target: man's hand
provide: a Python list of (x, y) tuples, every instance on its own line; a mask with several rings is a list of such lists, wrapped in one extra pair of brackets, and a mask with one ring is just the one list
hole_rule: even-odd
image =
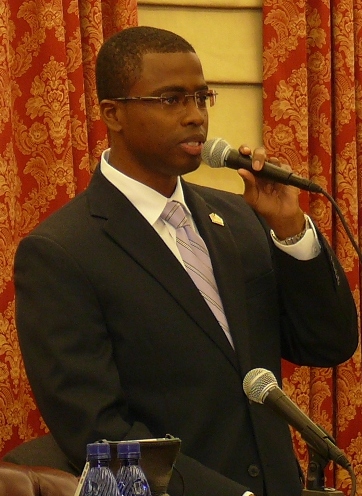
[[(289, 186), (259, 178), (255, 176), (250, 172), (244, 169), (239, 169), (238, 172), (244, 181), (245, 187), (244, 198), (250, 206), (263, 216), (278, 238), (283, 239), (293, 236), (303, 231), (305, 224), (304, 214), (299, 205), (299, 189), (293, 186)], [(261, 170), (266, 160), (266, 153), (264, 147), (260, 147), (255, 149), (252, 155), (252, 166), (254, 170)], [(291, 170), (290, 166), (286, 164), (281, 164), (279, 160), (273, 157), (268, 159), (269, 162), (286, 170)], [(240, 153), (250, 156), (252, 150), (248, 147), (243, 145), (238, 148)]]

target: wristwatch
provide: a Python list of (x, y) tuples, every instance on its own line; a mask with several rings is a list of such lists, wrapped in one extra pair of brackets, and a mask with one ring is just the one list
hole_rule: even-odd
[(305, 226), (303, 230), (299, 233), (293, 236), (285, 238), (286, 239), (279, 239), (275, 234), (273, 230), (271, 230), (271, 234), (274, 239), (278, 242), (283, 245), (287, 245), (287, 246), (295, 244), (303, 238), (307, 230), (310, 226), (309, 223), (308, 218), (309, 217), (305, 216)]

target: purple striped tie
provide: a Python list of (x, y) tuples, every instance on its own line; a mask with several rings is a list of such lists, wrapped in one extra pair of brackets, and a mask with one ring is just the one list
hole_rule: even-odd
[(231, 345), (233, 345), (227, 321), (216, 283), (208, 250), (203, 240), (192, 228), (188, 221), (181, 203), (173, 201), (167, 203), (165, 208), (161, 214), (161, 218), (173, 226), (176, 230), (176, 238), (177, 246), (184, 263), (186, 270), (209, 306), (225, 333)]

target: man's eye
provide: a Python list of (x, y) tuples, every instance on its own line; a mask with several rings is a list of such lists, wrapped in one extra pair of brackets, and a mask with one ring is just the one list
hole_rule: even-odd
[(205, 106), (207, 101), (209, 100), (209, 94), (207, 93), (198, 93), (197, 96), (197, 103), (202, 106)]
[(179, 104), (181, 100), (181, 96), (177, 94), (171, 94), (169, 95), (163, 95), (162, 98), (162, 103), (172, 106), (173, 105), (177, 105)]

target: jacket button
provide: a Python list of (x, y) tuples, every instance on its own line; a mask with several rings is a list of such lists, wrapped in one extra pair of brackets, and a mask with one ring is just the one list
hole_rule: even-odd
[(251, 464), (248, 468), (248, 472), (251, 477), (258, 477), (260, 474), (260, 470), (258, 466), (254, 464)]

